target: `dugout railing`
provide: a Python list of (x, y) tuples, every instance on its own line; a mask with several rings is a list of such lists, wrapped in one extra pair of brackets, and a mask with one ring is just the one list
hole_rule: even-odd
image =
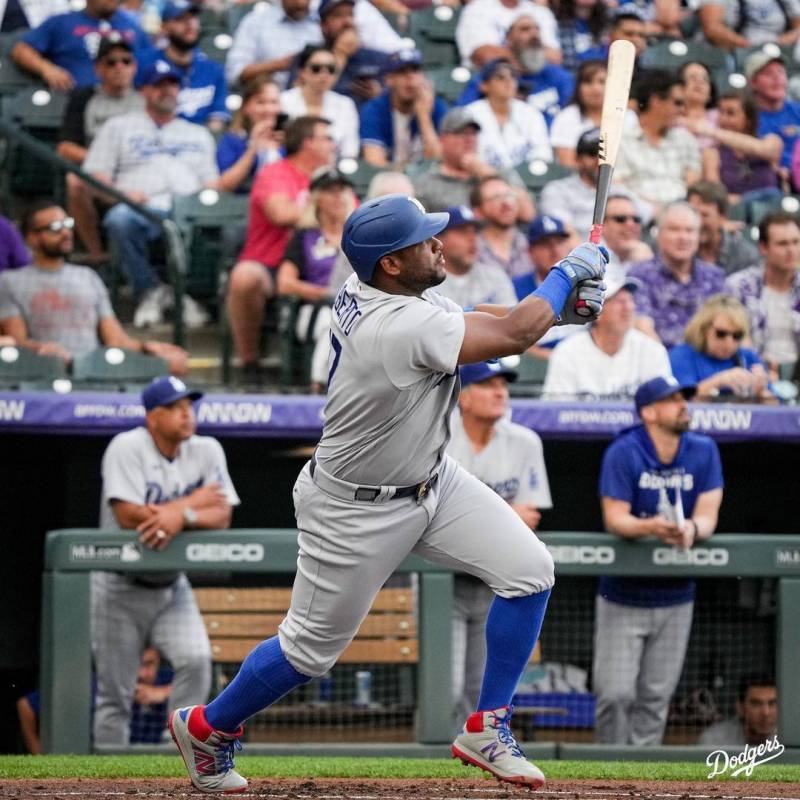
[[(240, 530), (195, 533), (175, 540), (163, 553), (141, 548), (134, 533), (88, 529), (50, 531), (46, 541), (42, 593), (40, 684), (42, 698), (41, 731), (44, 752), (85, 754), (91, 751), (90, 571), (95, 570), (169, 572), (179, 570), (192, 574), (294, 574), (297, 555), (295, 530)], [(717, 578), (772, 578), (777, 580), (776, 663), (779, 697), (780, 741), (788, 751), (800, 748), (800, 674), (796, 668), (800, 649), (800, 535), (720, 534), (686, 552), (651, 542), (626, 542), (602, 533), (545, 533), (540, 535), (554, 556), (557, 576), (596, 576), (600, 575)], [(398, 568), (397, 573), (419, 573), (416, 740), (420, 744), (439, 745), (452, 741), (450, 674), (453, 573), (412, 555)], [(561, 746), (547, 751), (550, 757), (623, 757), (620, 749), (586, 745)], [(656, 756), (652, 747), (642, 754), (625, 749), (625, 758)]]

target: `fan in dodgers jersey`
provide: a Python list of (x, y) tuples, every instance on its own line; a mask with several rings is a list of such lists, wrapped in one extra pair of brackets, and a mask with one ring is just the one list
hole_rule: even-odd
[[(234, 680), (209, 705), (180, 708), (170, 716), (170, 728), (195, 788), (208, 793), (245, 791), (248, 783), (233, 767), (243, 722), (296, 687), (326, 673), (350, 643), (383, 584), (405, 557), (413, 552), (433, 562), (481, 578), (495, 594), (486, 623), (487, 660), (478, 704), (452, 745), (452, 755), (503, 780), (536, 788), (545, 783), (543, 773), (524, 757), (510, 729), (510, 700), (538, 637), (554, 578), (552, 558), (537, 537), (504, 500), (444, 453), (450, 436), (450, 417), (459, 396), (458, 366), (526, 351), (554, 324), (587, 323), (602, 311), (606, 253), (594, 244), (582, 244), (556, 265), (534, 293), (514, 307), (482, 306), (468, 313), (430, 289), (445, 280), (441, 241), (435, 237), (448, 224), (448, 213), (427, 214), (418, 200), (404, 195), (387, 195), (364, 203), (346, 221), (341, 245), (354, 270), (335, 299), (331, 327), (331, 354), (324, 431), (314, 456), (302, 469), (293, 490), (299, 537), (298, 566), (289, 610), (276, 636), (262, 642), (247, 656)], [(590, 317), (576, 314), (577, 301), (585, 301)]]

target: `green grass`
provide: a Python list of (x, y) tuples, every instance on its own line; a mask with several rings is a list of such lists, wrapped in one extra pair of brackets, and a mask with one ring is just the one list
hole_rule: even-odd
[[(453, 760), (425, 759), (319, 757), (290, 757), (240, 756), (236, 765), (249, 778), (442, 778), (478, 778), (480, 773)], [(0, 756), (0, 779), (93, 778), (186, 777), (183, 765), (177, 756)], [(709, 769), (701, 763), (577, 761), (538, 761), (550, 779), (689, 780), (705, 781)], [(750, 780), (786, 782), (800, 782), (800, 765), (764, 765), (756, 767)]]

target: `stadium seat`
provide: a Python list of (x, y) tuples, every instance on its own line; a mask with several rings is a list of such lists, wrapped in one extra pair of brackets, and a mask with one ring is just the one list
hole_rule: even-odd
[[(312, 339), (301, 341), (296, 334), (297, 316), (303, 301), (294, 297), (279, 297), (278, 302), (278, 328), (281, 360), (280, 373), (280, 380), (283, 387), (298, 386), (307, 387), (311, 381), (310, 369), (315, 343)], [(315, 307), (308, 324), (308, 329), (312, 331), (320, 309), (331, 304), (325, 300), (314, 304)]]
[(229, 33), (229, 23), (226, 11), (221, 11), (201, 6), (200, 19), (201, 28), (203, 36), (221, 33)]
[(228, 8), (227, 15), (227, 22), (228, 30), (233, 34), (244, 17), (252, 11), (266, 8), (270, 4), (267, 2), (257, 2), (253, 3), (235, 3)]
[(411, 15), (410, 35), (417, 43), (420, 48), (421, 41), (425, 39), (430, 41), (455, 43), (455, 33), (460, 13), (460, 9), (442, 5), (433, 5), (425, 9), (415, 10)]
[(509, 385), (509, 390), (512, 396), (524, 396), (539, 395), (543, 387), (548, 367), (548, 360), (527, 354), (522, 354), (518, 365), (515, 369), (517, 373), (517, 380)]
[(416, 39), (417, 45), (422, 54), (426, 69), (445, 67), (452, 69), (453, 67), (458, 65), (458, 52), (456, 47), (453, 43), (429, 40), (425, 39)]
[(224, 64), (233, 40), (231, 35), (226, 31), (219, 30), (211, 33), (204, 33), (199, 42), (199, 49), (210, 59), (220, 64)]
[(74, 359), (72, 369), (73, 381), (117, 388), (124, 390), (132, 384), (143, 384), (169, 372), (168, 365), (165, 360), (154, 356), (113, 347), (102, 347)]
[(641, 56), (640, 63), (643, 68), (649, 68), (678, 69), (686, 63), (694, 61), (702, 63), (708, 67), (712, 72), (725, 69), (729, 66), (728, 57), (725, 51), (704, 42), (686, 42), (678, 40), (660, 42), (649, 46)]
[(61, 358), (54, 356), (41, 356), (26, 348), (11, 346), (2, 346), (0, 350), (0, 388), (7, 389), (19, 389), (26, 383), (44, 384), (64, 376), (66, 372), (65, 362)]
[(363, 160), (358, 160), (350, 158), (342, 158), (338, 164), (338, 169), (347, 176), (352, 183), (359, 198), (364, 199), (370, 182), (377, 173), (391, 169), (391, 167), (376, 167)]
[(471, 72), (465, 67), (459, 66), (444, 66), (433, 69), (426, 70), (426, 74), (433, 86), (436, 93), (449, 103), (454, 103), (461, 95), (472, 76)]
[(37, 77), (17, 67), (8, 54), (24, 32), (23, 32), (4, 33), (0, 34), (0, 100), (9, 95), (14, 95), (24, 88), (31, 87), (43, 88), (44, 84)]
[(221, 279), (233, 262), (242, 240), (248, 212), (249, 196), (208, 190), (204, 190), (196, 194), (174, 198), (172, 218), (178, 226), (183, 242), (186, 255), (187, 272), (184, 278), (184, 289), (193, 297), (215, 307), (219, 304)]
[(774, 200), (760, 201), (752, 201), (746, 204), (747, 212), (747, 218), (752, 226), (758, 226), (763, 218), (769, 213), (776, 211), (782, 211), (797, 215), (800, 211), (800, 199), (791, 195), (788, 195)]
[(745, 48), (738, 48), (734, 51), (733, 56), (737, 70), (743, 73), (746, 59), (754, 52), (762, 50), (770, 55), (781, 56), (784, 60), (787, 66), (787, 70), (790, 74), (798, 70), (798, 64), (794, 54), (794, 45), (789, 45), (781, 46), (776, 43), (767, 43), (761, 45)]
[(538, 159), (531, 162), (518, 165), (516, 169), (528, 190), (538, 196), (545, 185), (550, 182), (573, 174), (574, 170), (554, 162), (546, 162)]
[[(55, 147), (67, 101), (66, 94), (43, 88), (28, 87), (20, 91), (4, 105), (4, 117), (44, 143)], [(10, 194), (27, 197), (60, 195), (59, 189), (62, 177), (58, 169), (30, 154), (22, 144), (15, 142), (10, 144), (3, 179), (7, 198)]]

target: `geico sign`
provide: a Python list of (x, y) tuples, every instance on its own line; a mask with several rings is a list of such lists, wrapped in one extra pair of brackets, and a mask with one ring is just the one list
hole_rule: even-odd
[(592, 546), (588, 545), (582, 546), (564, 545), (560, 546), (547, 546), (556, 564), (606, 565), (614, 563), (615, 559), (615, 549), (610, 546)]
[(216, 543), (208, 544), (192, 543), (186, 547), (186, 557), (188, 561), (195, 562), (257, 562), (264, 560), (264, 546), (258, 543), (244, 544), (233, 543), (229, 544)]
[(721, 567), (727, 565), (729, 561), (729, 551), (724, 548), (697, 548), (685, 551), (674, 548), (654, 548), (653, 553), (653, 564), (660, 566), (684, 565)]

